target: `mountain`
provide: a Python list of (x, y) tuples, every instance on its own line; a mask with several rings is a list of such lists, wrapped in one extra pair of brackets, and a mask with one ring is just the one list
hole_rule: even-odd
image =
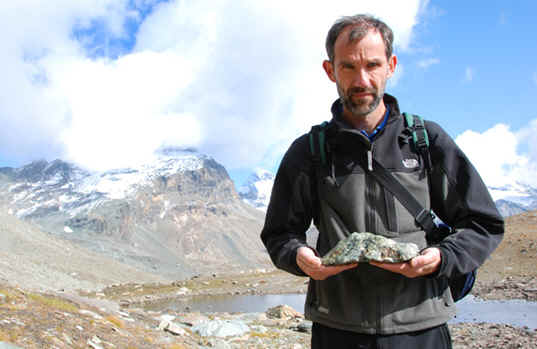
[(505, 217), (537, 209), (537, 189), (529, 185), (518, 182), (514, 182), (503, 186), (489, 186), (489, 190), (501, 214)]
[(239, 188), (239, 195), (243, 201), (264, 212), (266, 212), (269, 202), (274, 179), (274, 175), (269, 171), (262, 169), (256, 169), (249, 177), (246, 183)]
[(264, 217), (263, 213), (246, 204), (240, 199), (230, 178), (224, 167), (211, 158), (191, 150), (165, 149), (155, 156), (153, 160), (141, 166), (102, 172), (91, 172), (61, 160), (33, 162), (20, 168), (0, 168), (0, 195), (8, 213), (27, 222), (35, 224), (44, 231), (142, 270), (178, 278), (198, 273), (231, 268), (241, 268), (261, 265), (266, 266), (269, 262), (259, 236)]

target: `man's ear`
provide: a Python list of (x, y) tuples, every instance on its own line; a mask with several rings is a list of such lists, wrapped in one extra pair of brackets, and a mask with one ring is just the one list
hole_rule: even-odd
[(323, 60), (323, 67), (326, 73), (331, 81), (336, 82), (335, 74), (334, 73), (334, 69), (332, 64), (329, 60), (325, 60), (324, 62)]
[(392, 55), (389, 60), (388, 63), (388, 70), (389, 68), (388, 74), (388, 78), (390, 78), (394, 74), (396, 67), (397, 63), (397, 59), (396, 55)]

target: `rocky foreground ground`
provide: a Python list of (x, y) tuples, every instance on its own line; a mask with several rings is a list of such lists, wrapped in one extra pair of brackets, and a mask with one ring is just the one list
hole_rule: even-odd
[[(309, 348), (312, 324), (302, 318), (301, 310), (280, 305), (260, 313), (200, 313), (189, 311), (187, 305), (179, 311), (153, 306), (173, 300), (187, 304), (189, 299), (200, 295), (235, 294), (272, 294), (305, 292), (308, 279), (295, 277), (271, 268), (226, 274), (206, 275), (173, 282), (133, 283), (116, 284), (97, 290), (65, 291), (61, 289), (42, 291), (31, 289), (16, 280), (0, 280), (0, 349), (13, 348), (90, 348), (94, 349), (123, 348), (293, 348)], [(537, 301), (537, 213), (534, 212), (509, 218), (506, 237), (498, 249), (479, 271), (477, 284), (472, 292), (474, 296), (485, 299), (520, 299)], [(458, 323), (450, 325), (454, 348), (537, 348), (537, 329), (490, 323)]]
[[(132, 284), (114, 285), (96, 292), (82, 292), (77, 295), (69, 294), (32, 292), (9, 286), (0, 286), (0, 348), (13, 348), (6, 343), (10, 343), (17, 348), (179, 348), (310, 348), (311, 323), (305, 320), (301, 312), (284, 305), (268, 309), (263, 313), (204, 313), (171, 310), (157, 311), (146, 310), (152, 305), (172, 299), (188, 304), (188, 299), (201, 295), (228, 294), (264, 294), (276, 291), (303, 292), (306, 286), (306, 279), (293, 277), (278, 271), (259, 270), (235, 275), (217, 275), (203, 276), (167, 284)], [(480, 323), (459, 323), (450, 325), (455, 348), (537, 348), (537, 329), (500, 324)], [(481, 296), (490, 294), (494, 297), (537, 300), (537, 281), (532, 277), (503, 279), (493, 284), (478, 284), (473, 295)]]

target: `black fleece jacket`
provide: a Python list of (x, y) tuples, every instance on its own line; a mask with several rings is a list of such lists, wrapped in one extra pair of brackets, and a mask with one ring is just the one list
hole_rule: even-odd
[[(477, 172), (468, 159), (446, 132), (434, 122), (426, 121), (425, 125), (430, 138), (430, 151), (434, 168), (431, 178), (430, 189), (430, 201), (432, 210), (446, 223), (456, 231), (436, 245), (441, 251), (442, 261), (440, 268), (433, 277), (447, 277), (468, 272), (480, 266), (498, 245), (503, 237), (504, 223), (485, 185)], [(283, 158), (276, 176), (261, 238), (267, 249), (274, 264), (279, 268), (297, 275), (305, 275), (296, 263), (296, 252), (299, 247), (307, 245), (305, 233), (311, 224), (315, 208), (312, 192), (315, 188), (314, 173), (307, 134), (296, 139)], [(390, 109), (387, 129), (399, 128), (396, 132), (403, 133), (402, 119), (396, 99), (386, 93), (383, 100)], [(340, 101), (336, 101), (332, 109), (333, 117), (331, 124), (336, 130), (345, 126), (342, 121)], [(390, 149), (376, 156), (386, 167), (390, 168)], [(386, 133), (396, 138), (402, 135), (383, 130), (378, 137), (387, 137)], [(398, 147), (400, 142), (393, 140), (393, 146)]]

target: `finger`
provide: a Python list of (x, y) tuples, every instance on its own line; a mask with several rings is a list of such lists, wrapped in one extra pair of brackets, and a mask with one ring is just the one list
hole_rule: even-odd
[(410, 266), (413, 268), (420, 268), (430, 263), (430, 259), (428, 256), (424, 255), (420, 255), (416, 257), (415, 257), (409, 261)]
[(332, 267), (328, 267), (326, 268), (331, 268), (335, 275), (336, 274), (346, 270), (354, 268), (358, 266), (358, 263), (353, 263), (351, 264), (338, 266)]
[(398, 273), (403, 274), (409, 267), (408, 263), (381, 263), (383, 262), (370, 261), (370, 264), (389, 271)]
[(314, 277), (312, 278), (319, 280), (323, 280), (329, 277), (340, 273), (346, 270), (354, 268), (358, 266), (357, 262), (352, 264), (336, 266), (326, 266), (322, 265), (318, 268), (313, 271)]

